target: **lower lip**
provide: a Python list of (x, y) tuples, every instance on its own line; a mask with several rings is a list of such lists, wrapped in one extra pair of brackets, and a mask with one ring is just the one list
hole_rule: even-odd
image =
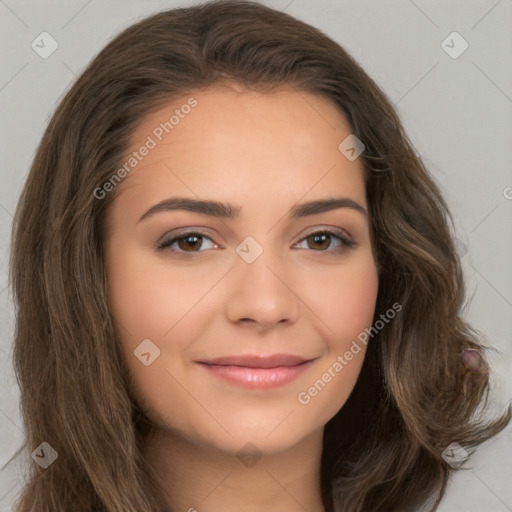
[(209, 365), (205, 363), (198, 363), (216, 377), (245, 388), (254, 389), (268, 389), (283, 386), (289, 383), (295, 379), (310, 367), (314, 361), (312, 360), (301, 364), (293, 366), (283, 366), (272, 368), (253, 368), (237, 366)]

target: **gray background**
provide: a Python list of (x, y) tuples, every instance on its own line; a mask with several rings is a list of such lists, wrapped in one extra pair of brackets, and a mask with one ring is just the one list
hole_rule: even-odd
[[(512, 0), (453, 1), (393, 0), (351, 1), (267, 0), (264, 4), (285, 11), (321, 29), (347, 49), (383, 89), (395, 105), (411, 139), (434, 176), (439, 180), (455, 219), (468, 286), (467, 318), (502, 354), (493, 358), (492, 395), (496, 411), (512, 398), (512, 148), (511, 139), (512, 99)], [(23, 430), (18, 407), (19, 394), (10, 363), (14, 320), (11, 296), (6, 286), (11, 222), (17, 199), (45, 126), (58, 103), (85, 66), (110, 39), (131, 23), (159, 10), (196, 4), (190, 1), (113, 1), (88, 0), (27, 2), (19, 0), (0, 0), (1, 63), (0, 94), (1, 124), (0, 223), (0, 465), (6, 462), (22, 442)], [(455, 473), (439, 511), (512, 511), (512, 427), (483, 445), (473, 457), (468, 470)], [(0, 511), (8, 511), (21, 485), (20, 468), (13, 463), (0, 474)], [(41, 58), (30, 45), (45, 30), (58, 42), (58, 49), (46, 59)], [(445, 51), (459, 52), (463, 42), (452, 37), (441, 43), (456, 30), (470, 46), (455, 59)]]

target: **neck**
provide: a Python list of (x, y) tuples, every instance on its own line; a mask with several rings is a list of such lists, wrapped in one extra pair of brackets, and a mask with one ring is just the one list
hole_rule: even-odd
[(323, 436), (323, 429), (319, 429), (288, 450), (277, 453), (266, 453), (245, 457), (221, 451), (213, 447), (196, 444), (170, 431), (156, 430), (148, 441), (145, 453), (146, 460), (157, 472), (164, 496), (166, 506), (172, 511), (205, 512), (267, 512), (273, 510), (285, 510), (289, 512), (326, 512), (321, 499), (320, 470)]

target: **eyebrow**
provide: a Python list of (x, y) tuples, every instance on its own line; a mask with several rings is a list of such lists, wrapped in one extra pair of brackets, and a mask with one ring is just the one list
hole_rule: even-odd
[[(183, 197), (172, 197), (162, 201), (152, 207), (142, 215), (138, 222), (139, 222), (157, 213), (178, 210), (182, 210), (223, 218), (236, 220), (240, 217), (241, 207), (213, 200), (201, 200)], [(320, 199), (294, 205), (290, 210), (289, 217), (295, 219), (317, 214), (341, 208), (349, 208), (357, 211), (367, 217), (367, 210), (361, 205), (352, 199), (344, 197), (335, 197), (333, 198)]]

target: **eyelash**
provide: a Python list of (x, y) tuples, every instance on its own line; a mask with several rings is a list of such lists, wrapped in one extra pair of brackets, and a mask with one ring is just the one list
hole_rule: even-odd
[[(196, 254), (205, 251), (184, 251), (169, 248), (180, 239), (184, 239), (190, 236), (196, 236), (202, 238), (207, 238), (213, 242), (212, 238), (205, 233), (198, 231), (184, 231), (172, 236), (167, 236), (160, 242), (156, 246), (157, 250), (163, 250), (167, 248), (185, 257), (193, 257), (192, 254)], [(354, 241), (345, 235), (343, 231), (325, 229), (312, 232), (303, 237), (298, 243), (305, 241), (308, 238), (315, 235), (326, 235), (330, 237), (336, 238), (341, 241), (341, 246), (333, 250), (326, 249), (324, 250), (312, 250), (315, 252), (324, 253), (329, 253), (341, 251), (342, 252), (356, 247), (357, 245)]]

